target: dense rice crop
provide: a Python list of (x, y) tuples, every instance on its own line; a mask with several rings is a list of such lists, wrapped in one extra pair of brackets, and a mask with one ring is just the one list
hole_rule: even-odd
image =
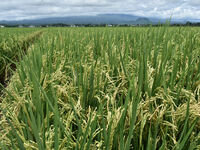
[(162, 150), (167, 149), (185, 150), (200, 149), (200, 63), (200, 29), (185, 27), (174, 28), (165, 26), (167, 27), (129, 28), (50, 28), (41, 36), (40, 40), (29, 48), (27, 55), (24, 56), (21, 62), (17, 64), (17, 69), (1, 97), (2, 101), (0, 105), (1, 110), (0, 129), (0, 148), (5, 149), (105, 149), (121, 149), (119, 150), (130, 149), (138, 150), (147, 149), (149, 150), (156, 149)]

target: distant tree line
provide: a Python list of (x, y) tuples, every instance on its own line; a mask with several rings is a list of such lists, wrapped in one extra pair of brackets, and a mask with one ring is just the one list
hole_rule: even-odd
[[(23, 25), (15, 24), (0, 24), (1, 25), (5, 27), (122, 27), (139, 26), (143, 27), (152, 26), (161, 26), (166, 25), (166, 23), (152, 24), (67, 24), (61, 23), (58, 23), (54, 24), (49, 24), (37, 25), (33, 25), (21, 24)], [(173, 23), (167, 25), (174, 26), (200, 26), (200, 22), (189, 22), (189, 21), (184, 24), (178, 23)]]
[(180, 24), (176, 23), (170, 25), (172, 26), (200, 26), (200, 22), (194, 22), (196, 23), (188, 21), (184, 24)]

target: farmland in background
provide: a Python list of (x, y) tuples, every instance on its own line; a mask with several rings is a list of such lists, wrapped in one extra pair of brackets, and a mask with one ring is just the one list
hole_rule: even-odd
[[(152, 150), (156, 149), (163, 150), (167, 149), (184, 150), (200, 149), (200, 37), (200, 28), (190, 27), (170, 27), (166, 26), (159, 27), (150, 27), (108, 28), (59, 28), (31, 29), (35, 31), (22, 28), (10, 33), (17, 36), (17, 42), (12, 36), (5, 40), (6, 34), (10, 29), (1, 29), (0, 52), (4, 68), (12, 70), (8, 63), (15, 64), (16, 68), (6, 87), (1, 83), (2, 90), (0, 108), (0, 149), (87, 149), (122, 150), (126, 149), (141, 150), (145, 149)], [(25, 54), (23, 48), (16, 46), (21, 41), (29, 40)], [(10, 47), (8, 54), (6, 49), (2, 48), (5, 43)], [(13, 56), (19, 52), (20, 61)], [(38, 37), (32, 42), (33, 37)]]

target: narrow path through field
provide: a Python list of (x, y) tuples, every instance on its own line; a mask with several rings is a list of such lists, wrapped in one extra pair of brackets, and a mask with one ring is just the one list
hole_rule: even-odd
[[(34, 44), (34, 43), (43, 33), (43, 31), (37, 31), (31, 34), (24, 40), (20, 46), (21, 51), (25, 53), (25, 55), (29, 47), (33, 44)], [(5, 66), (3, 71), (0, 75), (0, 84), (4, 86), (4, 88), (6, 87), (9, 82), (10, 79), (12, 75), (12, 72), (11, 71), (7, 71)], [(16, 71), (16, 64), (12, 62), (10, 63), (12, 64), (9, 64), (10, 69), (14, 71), (15, 69)], [(16, 54), (13, 58), (12, 61), (17, 62), (19, 61), (19, 58), (20, 56)], [(2, 91), (3, 87), (0, 86), (0, 96), (2, 95)], [(16, 49), (16, 47), (12, 48), (15, 49)], [(0, 101), (1, 103), (1, 99), (0, 97)]]

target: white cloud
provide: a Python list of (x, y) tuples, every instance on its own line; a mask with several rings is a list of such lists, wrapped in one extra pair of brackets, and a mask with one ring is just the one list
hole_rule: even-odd
[(200, 0), (150, 0), (152, 1), (146, 0), (100, 0), (102, 1), (96, 0), (38, 0), (34, 0), (30, 1), (26, 0), (11, 0), (7, 1), (3, 0), (0, 0), (0, 20), (14, 20), (25, 19), (46, 17), (57, 16), (82, 15), (91, 15), (106, 13), (123, 13), (128, 14), (139, 15), (149, 17), (154, 17), (169, 18), (172, 14), (172, 17), (179, 19), (183, 18), (200, 19)]

